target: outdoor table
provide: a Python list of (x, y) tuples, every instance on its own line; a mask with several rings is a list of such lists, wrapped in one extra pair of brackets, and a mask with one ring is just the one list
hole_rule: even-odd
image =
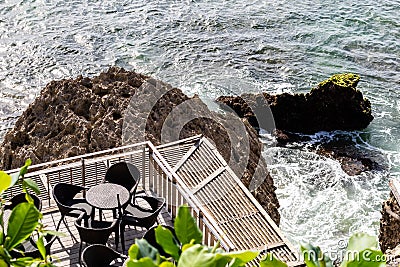
[[(112, 183), (104, 183), (91, 187), (86, 193), (86, 200), (91, 206), (100, 210), (100, 220), (102, 219), (101, 214), (102, 210), (112, 210), (115, 218), (117, 208), (118, 210), (119, 204), (123, 206), (129, 202), (130, 198), (130, 192), (124, 187), (120, 185)], [(120, 204), (118, 201), (117, 194), (119, 196)]]

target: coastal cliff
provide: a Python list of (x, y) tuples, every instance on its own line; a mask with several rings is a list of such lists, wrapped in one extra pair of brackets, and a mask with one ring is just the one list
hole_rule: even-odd
[[(248, 158), (244, 170), (232, 168), (276, 223), (279, 224), (280, 216), (278, 211), (279, 203), (275, 194), (275, 187), (264, 160), (261, 155), (262, 145), (255, 130), (246, 122), (241, 121), (242, 133), (237, 134), (229, 128), (236, 125), (222, 125), (218, 120), (221, 115), (210, 111), (198, 97), (188, 97), (179, 89), (135, 72), (113, 67), (97, 76), (92, 78), (79, 77), (75, 79), (66, 79), (49, 83), (35, 100), (18, 119), (14, 127), (5, 136), (0, 151), (0, 165), (2, 169), (10, 169), (20, 167), (27, 158), (31, 158), (34, 164), (89, 153), (143, 140), (150, 140), (156, 145), (170, 141), (173, 135), (163, 134), (165, 128), (175, 131), (174, 123), (180, 120), (167, 119), (177, 112), (177, 117), (182, 117), (195, 107), (201, 115), (187, 121), (182, 121), (182, 127), (177, 134), (180, 139), (202, 133), (213, 141), (224, 158), (232, 166), (239, 165), (243, 158)], [(144, 115), (145, 121), (144, 132), (138, 130), (143, 126), (137, 124)], [(241, 149), (246, 142), (249, 148), (246, 156)], [(178, 108), (188, 102), (192, 104), (188, 109)], [(133, 127), (133, 130), (127, 132), (126, 128)], [(229, 138), (226, 132), (233, 132)], [(155, 101), (150, 100), (156, 96)]]

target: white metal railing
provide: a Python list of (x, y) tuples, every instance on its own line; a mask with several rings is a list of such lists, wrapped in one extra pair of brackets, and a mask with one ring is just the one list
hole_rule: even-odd
[[(222, 247), (229, 252), (236, 248), (227, 236), (222, 236), (217, 233), (222, 233), (215, 220), (197, 200), (184, 183), (157, 149), (164, 149), (178, 147), (183, 143), (199, 140), (202, 136), (196, 136), (186, 139), (156, 147), (150, 142), (145, 142), (116, 148), (83, 155), (35, 165), (31, 166), (26, 177), (32, 178), (38, 184), (41, 191), (40, 197), (42, 200), (44, 213), (54, 210), (55, 206), (52, 197), (52, 187), (59, 182), (67, 182), (84, 186), (89, 187), (102, 182), (107, 168), (113, 164), (120, 161), (125, 161), (133, 163), (141, 171), (142, 189), (165, 198), (167, 205), (167, 210), (173, 217), (176, 216), (178, 207), (184, 204), (188, 204), (199, 226), (203, 233), (203, 242), (211, 247), (218, 239)], [(16, 189), (11, 189), (8, 193), (8, 197), (20, 192)], [(20, 169), (15, 169), (6, 172), (9, 173), (18, 172)]]

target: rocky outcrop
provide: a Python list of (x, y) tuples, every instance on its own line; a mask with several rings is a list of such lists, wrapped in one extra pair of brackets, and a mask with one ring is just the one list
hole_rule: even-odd
[(117, 69), (110, 69), (107, 73), (103, 73), (92, 79), (80, 77), (74, 80), (64, 80), (50, 82), (35, 100), (24, 112), (17, 121), (14, 127), (5, 135), (0, 152), (0, 161), (2, 169), (10, 169), (22, 166), (26, 158), (31, 158), (34, 164), (82, 154), (115, 147), (121, 145), (122, 123), (122, 116), (125, 109), (128, 105), (131, 97), (148, 77), (132, 72), (127, 72)]
[[(302, 134), (311, 134), (321, 131), (344, 130), (357, 130), (366, 128), (373, 118), (371, 114), (371, 104), (362, 94), (356, 87), (359, 81), (359, 76), (352, 74), (337, 74), (322, 82), (306, 94), (286, 94), (272, 95), (267, 93), (257, 94), (244, 94), (240, 96), (221, 96), (217, 100), (223, 108), (233, 109), (241, 117), (247, 119), (255, 129), (261, 128), (273, 131), (279, 145), (286, 145), (293, 142), (305, 142), (310, 141), (310, 137)], [(328, 157), (336, 159), (340, 162), (343, 170), (350, 175), (355, 175), (365, 171), (385, 168), (383, 161), (379, 155), (366, 155), (355, 148), (354, 144), (343, 144), (336, 142), (318, 144), (315, 148), (315, 152)]]
[[(31, 158), (34, 164), (116, 147), (125, 144), (145, 140), (158, 144), (202, 133), (213, 141), (224, 158), (252, 192), (274, 221), (279, 224), (280, 217), (278, 210), (279, 204), (275, 194), (274, 184), (261, 155), (262, 147), (256, 132), (249, 124), (231, 115), (218, 114), (210, 111), (198, 97), (189, 98), (182, 91), (143, 75), (117, 68), (112, 68), (92, 79), (80, 77), (74, 79), (54, 81), (47, 85), (33, 103), (29, 106), (18, 120), (14, 128), (6, 134), (0, 152), (0, 164), (3, 169), (19, 168), (27, 158)], [(194, 109), (198, 113), (191, 113)]]
[(400, 243), (400, 207), (395, 197), (392, 192), (391, 192), (388, 200), (383, 203), (382, 208), (382, 217), (380, 221), (380, 229), (379, 240), (381, 249), (384, 253), (388, 250), (392, 250), (397, 247)]
[(258, 122), (262, 119), (263, 114), (259, 114), (255, 115), (254, 109), (267, 110), (270, 108), (274, 118), (276, 129), (283, 131), (311, 134), (320, 131), (345, 130), (354, 130), (366, 128), (373, 118), (371, 114), (371, 106), (369, 101), (364, 98), (362, 94), (356, 87), (360, 79), (358, 75), (350, 74), (337, 74), (322, 82), (315, 88), (306, 94), (291, 94), (285, 93), (278, 95), (271, 95), (267, 93), (255, 95), (247, 94), (240, 96), (221, 96), (216, 100), (230, 107), (240, 116), (246, 118), (256, 128), (260, 127)]

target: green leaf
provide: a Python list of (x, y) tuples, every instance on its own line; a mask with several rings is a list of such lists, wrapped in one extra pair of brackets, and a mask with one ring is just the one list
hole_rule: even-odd
[(238, 259), (243, 262), (246, 263), (247, 263), (255, 259), (259, 254), (259, 252), (255, 251), (235, 251), (231, 252), (220, 253), (223, 257), (227, 257), (233, 259)]
[(11, 186), (12, 181), (12, 177), (3, 171), (0, 171), (0, 194), (1, 194)]
[(175, 266), (172, 262), (166, 261), (164, 262), (163, 262), (158, 266), (161, 267), (175, 267)]
[(31, 159), (27, 159), (25, 162), (24, 166), (20, 169), (20, 173), (19, 173), (22, 177), (28, 172), (28, 168), (32, 163)]
[(276, 258), (275, 257), (272, 253), (268, 253), (261, 259), (260, 263), (260, 267), (287, 267), (287, 265), (281, 261)]
[(179, 260), (180, 249), (179, 245), (176, 241), (171, 231), (159, 224), (155, 230), (155, 234), (157, 243), (162, 247), (164, 251), (170, 255), (177, 261)]
[(36, 243), (38, 249), (43, 259), (46, 259), (46, 250), (44, 244), (43, 236), (41, 235)]
[(384, 254), (380, 251), (376, 250), (367, 249), (358, 253), (358, 257), (357, 255), (356, 258), (351, 261), (347, 263), (346, 267), (385, 267), (386, 263)]
[(50, 235), (62, 237), (66, 237), (67, 235), (65, 233), (56, 231), (54, 230), (42, 230), (41, 232), (46, 235), (48, 234)]
[(349, 241), (347, 249), (349, 251), (357, 251), (359, 252), (368, 249), (376, 249), (378, 244), (376, 238), (365, 233), (355, 233), (349, 240)]
[(323, 253), (319, 247), (315, 247), (310, 244), (303, 244), (305, 245), (301, 245), (301, 250), (303, 254), (304, 258), (304, 261), (308, 267), (333, 267), (333, 265), (329, 257)]
[(38, 186), (35, 181), (30, 178), (27, 178), (23, 180), (23, 187), (25, 188), (27, 187), (34, 191), (38, 196), (40, 194), (40, 190)]
[(133, 244), (129, 249), (128, 251), (128, 255), (130, 259), (138, 259), (139, 257), (139, 248), (137, 244)]
[(7, 236), (5, 244), (6, 249), (10, 251), (24, 240), (26, 240), (32, 233), (35, 229), (38, 224), (38, 220), (41, 218), (41, 214), (34, 205), (30, 203), (25, 202), (19, 204), (13, 209), (9, 219), (8, 227), (7, 232)]
[(178, 267), (184, 267), (188, 266), (195, 267), (208, 267), (225, 266), (230, 263), (235, 264), (232, 266), (244, 266), (248, 262), (254, 259), (258, 256), (259, 252), (250, 251), (232, 252), (224, 252), (222, 253), (216, 252), (215, 248), (212, 248), (198, 244), (195, 244), (183, 251), (181, 255), (178, 263)]
[(128, 267), (157, 267), (157, 265), (149, 258), (142, 258), (138, 260), (132, 260), (132, 259), (128, 261), (127, 266)]
[(376, 238), (365, 233), (355, 233), (349, 240), (349, 242), (347, 248), (347, 253), (345, 253), (345, 257), (341, 265), (342, 266), (347, 266), (347, 263), (353, 261), (358, 254), (360, 252), (369, 249), (376, 249), (378, 244)]
[[(216, 263), (217, 263), (216, 254), (210, 253), (209, 248), (206, 247), (198, 244), (196, 244), (182, 252), (180, 259), (178, 263), (178, 267), (213, 267), (217, 266)], [(221, 265), (224, 266), (226, 265)]]
[(12, 179), (11, 186), (15, 185), (17, 182), (19, 178), (20, 174), (18, 173), (14, 173), (10, 175)]
[(16, 267), (21, 267), (32, 266), (32, 264), (36, 261), (31, 257), (23, 257), (19, 258), (13, 259), (11, 261), (11, 266)]
[(191, 243), (188, 243), (190, 244), (186, 244), (182, 246), (182, 252), (191, 247), (195, 244)]
[(176, 234), (176, 235), (183, 246), (184, 245), (190, 243), (192, 239), (193, 239), (196, 244), (200, 244), (202, 241), (202, 237), (203, 237), (202, 233), (199, 229), (194, 218), (191, 216), (190, 209), (188, 206), (180, 206), (178, 212), (177, 216), (175, 219), (174, 226)]
[(150, 258), (154, 263), (158, 265), (160, 262), (160, 255), (157, 249), (152, 246), (144, 239), (136, 239), (135, 242), (139, 249), (139, 258)]

